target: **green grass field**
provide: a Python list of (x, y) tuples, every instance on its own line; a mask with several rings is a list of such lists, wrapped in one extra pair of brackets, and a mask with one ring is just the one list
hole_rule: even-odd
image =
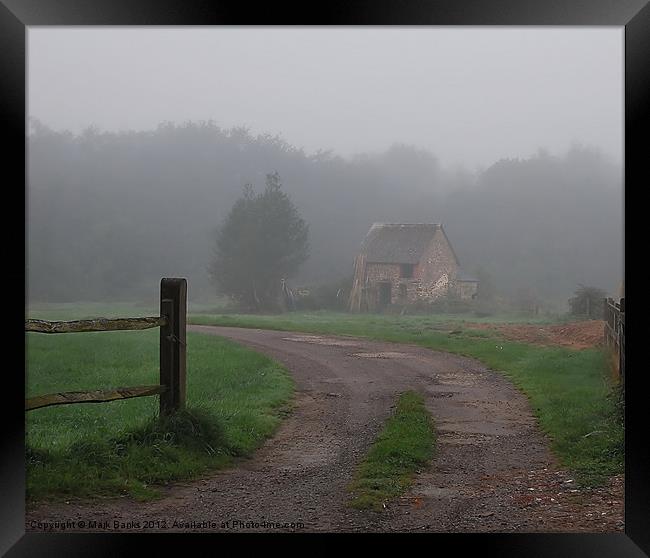
[(275, 316), (233, 315), (193, 315), (189, 320), (194, 323), (263, 328), (367, 337), (373, 339), (418, 344), (428, 348), (476, 358), (507, 377), (528, 397), (541, 428), (551, 437), (552, 448), (563, 464), (575, 473), (579, 482), (589, 485), (600, 485), (611, 475), (623, 472), (623, 450), (624, 432), (621, 415), (610, 379), (606, 354), (598, 348), (577, 351), (559, 347), (541, 347), (505, 340), (495, 332), (471, 330), (472, 323), (489, 320), (498, 323), (513, 323), (513, 316), (474, 318), (466, 315), (404, 316), (351, 314), (324, 312), (283, 314)]
[(221, 313), (209, 312), (207, 307), (193, 312), (189, 311), (191, 323), (213, 323), (217, 319), (221, 325), (231, 325), (293, 330), (315, 326), (322, 332), (328, 328), (332, 334), (342, 329), (361, 332), (369, 329), (378, 328), (383, 331), (388, 327), (403, 328), (407, 327), (419, 331), (433, 330), (458, 325), (476, 323), (524, 323), (539, 324), (562, 323), (568, 321), (567, 316), (551, 316), (547, 315), (533, 316), (518, 314), (498, 314), (482, 317), (478, 317), (471, 313), (453, 314), (405, 315), (391, 314), (356, 314), (321, 310), (308, 312), (293, 312), (282, 314), (264, 315)]
[(358, 467), (354, 479), (349, 488), (353, 495), (350, 503), (354, 508), (380, 511), (385, 502), (405, 492), (412, 483), (413, 476), (420, 467), (424, 467), (432, 458), (435, 448), (435, 429), (430, 413), (425, 409), (423, 396), (411, 390), (400, 394), (394, 413), (389, 417), (365, 459)]
[[(26, 413), (27, 471), (27, 495), (29, 500), (58, 499), (68, 497), (114, 496), (125, 493), (142, 498), (156, 497), (156, 486), (174, 480), (193, 478), (208, 470), (230, 465), (234, 457), (250, 455), (277, 427), (283, 415), (288, 412), (293, 383), (286, 369), (266, 357), (221, 338), (189, 332), (187, 336), (187, 411), (169, 420), (157, 420), (158, 396), (95, 404), (77, 404), (37, 409)], [(27, 397), (54, 392), (158, 384), (158, 329), (132, 332), (79, 333), (59, 335), (27, 334)], [(55, 319), (97, 316), (96, 308), (78, 309), (77, 316), (70, 312)], [(125, 314), (117, 309), (117, 315), (144, 315), (130, 310)]]
[[(505, 375), (527, 395), (541, 427), (551, 438), (553, 449), (566, 467), (574, 471), (579, 482), (591, 485), (601, 484), (611, 475), (623, 472), (623, 426), (604, 354), (599, 348), (576, 351), (558, 347), (539, 347), (505, 340), (492, 331), (471, 330), (472, 323), (557, 323), (559, 319), (544, 317), (533, 320), (522, 316), (502, 315), (479, 318), (467, 314), (414, 316), (378, 315), (359, 315), (321, 311), (259, 316), (210, 313), (210, 304), (195, 306), (189, 318), (190, 323), (262, 328), (367, 337), (374, 339), (417, 344), (430, 348), (473, 357)], [(157, 330), (149, 332), (96, 333), (49, 336), (31, 334), (28, 338), (30, 380), (27, 387), (33, 395), (61, 389), (87, 389), (109, 387), (102, 383), (117, 369), (127, 370), (124, 377), (116, 377), (112, 386), (157, 383)], [(68, 447), (81, 432), (95, 433), (98, 439), (105, 440), (143, 427), (142, 419), (153, 415), (157, 406), (157, 397), (96, 405), (77, 405), (28, 412), (28, 440), (38, 458), (41, 445), (53, 458), (62, 452), (49, 446)], [(188, 356), (191, 378), (200, 380), (193, 386), (190, 380), (188, 399), (192, 409), (205, 410), (224, 424), (232, 454), (256, 444), (231, 444), (246, 427), (235, 407), (225, 410), (222, 387), (210, 384), (208, 378), (216, 376), (210, 364), (216, 362), (227, 369), (231, 350), (240, 355), (249, 352), (227, 343), (195, 334), (189, 334)], [(29, 317), (55, 320), (94, 317), (158, 315), (157, 309), (129, 304), (84, 304), (44, 304), (29, 311)], [(93, 343), (84, 348), (74, 344), (85, 336), (119, 340), (119, 350), (111, 343)], [(217, 394), (210, 405), (205, 400), (206, 388)], [(286, 387), (277, 397), (274, 401), (287, 400)], [(213, 463), (224, 458), (218, 453), (209, 458)], [(31, 470), (39, 470), (38, 460), (32, 460)], [(132, 481), (133, 486), (142, 487), (146, 481)], [(149, 336), (149, 350), (141, 341)], [(261, 438), (273, 429), (262, 428)], [(48, 428), (52, 428), (56, 435), (48, 436)], [(38, 489), (32, 485), (32, 494), (37, 495)], [(279, 377), (289, 380), (276, 368)], [(78, 378), (72, 386), (69, 378)], [(58, 414), (46, 419), (55, 410)], [(66, 490), (72, 490), (72, 480)]]

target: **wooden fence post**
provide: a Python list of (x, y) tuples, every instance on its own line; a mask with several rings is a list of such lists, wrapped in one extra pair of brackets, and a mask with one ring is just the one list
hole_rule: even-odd
[(619, 369), (623, 391), (625, 390), (625, 298), (620, 298), (619, 329), (619, 335), (618, 339), (619, 351)]
[(602, 317), (605, 323), (604, 326), (604, 338), (605, 346), (609, 346), (608, 323), (609, 316), (608, 309), (608, 298), (603, 298), (603, 315)]
[(160, 329), (160, 384), (166, 386), (167, 390), (160, 395), (160, 416), (167, 415), (179, 410), (185, 406), (186, 390), (186, 320), (187, 298), (187, 283), (185, 278), (162, 278), (160, 292), (160, 315), (168, 320)]

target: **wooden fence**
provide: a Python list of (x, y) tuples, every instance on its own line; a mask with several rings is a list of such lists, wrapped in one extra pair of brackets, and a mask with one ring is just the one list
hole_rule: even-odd
[(604, 333), (605, 345), (613, 352), (615, 365), (619, 378), (624, 386), (625, 376), (625, 298), (621, 298), (619, 303), (610, 298), (604, 299), (604, 322), (605, 320)]
[(160, 316), (149, 317), (108, 319), (102, 318), (64, 322), (54, 322), (30, 319), (25, 322), (25, 331), (48, 334), (59, 333), (92, 332), (124, 330), (142, 330), (160, 326), (160, 382), (156, 385), (125, 387), (106, 390), (62, 392), (44, 395), (26, 399), (26, 411), (48, 406), (81, 403), (99, 403), (136, 397), (160, 395), (160, 416), (170, 414), (184, 407), (186, 396), (186, 329), (187, 283), (185, 278), (162, 278), (160, 286)]

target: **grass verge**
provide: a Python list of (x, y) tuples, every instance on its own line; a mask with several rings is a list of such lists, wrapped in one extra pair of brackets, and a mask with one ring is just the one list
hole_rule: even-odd
[(429, 462), (433, 455), (435, 443), (435, 432), (432, 418), (424, 405), (424, 399), (419, 393), (408, 391), (400, 395), (394, 413), (388, 420), (369, 452), (365, 460), (361, 463), (349, 488), (353, 495), (350, 505), (359, 509), (372, 509), (379, 512), (385, 502), (405, 492), (411, 484), (414, 473)]
[[(285, 368), (270, 359), (234, 343), (214, 336), (189, 332), (187, 336), (188, 377), (187, 410), (169, 418), (158, 419), (158, 397), (139, 398), (100, 404), (81, 404), (38, 409), (26, 413), (26, 437), (27, 497), (29, 501), (126, 495), (142, 499), (155, 498), (159, 493), (158, 487), (171, 481), (194, 478), (210, 470), (226, 467), (238, 456), (248, 456), (273, 433), (288, 410), (294, 383)], [(54, 336), (27, 333), (27, 396), (63, 391), (84, 390), (158, 383), (158, 330), (133, 332), (78, 333)]]
[(506, 340), (495, 332), (471, 330), (471, 322), (464, 322), (453, 316), (395, 316), (342, 314), (327, 312), (315, 312), (310, 314), (300, 313), (275, 316), (231, 315), (191, 316), (192, 323), (275, 329), (313, 333), (351, 335), (386, 341), (417, 344), (428, 348), (475, 358), (509, 378), (528, 398), (541, 428), (550, 437), (552, 449), (566, 468), (573, 471), (580, 485), (601, 486), (610, 476), (624, 472), (624, 429), (609, 372), (607, 357), (602, 349), (596, 348), (577, 351), (568, 348), (535, 346)]

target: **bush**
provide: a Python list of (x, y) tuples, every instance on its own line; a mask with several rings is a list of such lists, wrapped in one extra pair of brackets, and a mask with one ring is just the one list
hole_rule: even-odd
[(323, 310), (346, 311), (348, 300), (352, 283), (352, 276), (338, 281), (307, 288), (293, 290), (296, 302), (296, 309), (305, 311), (316, 310)]
[(584, 316), (590, 319), (602, 319), (604, 311), (604, 300), (606, 297), (606, 292), (601, 289), (591, 286), (579, 285), (579, 287), (574, 293), (574, 297), (569, 299), (570, 313), (573, 315)]

